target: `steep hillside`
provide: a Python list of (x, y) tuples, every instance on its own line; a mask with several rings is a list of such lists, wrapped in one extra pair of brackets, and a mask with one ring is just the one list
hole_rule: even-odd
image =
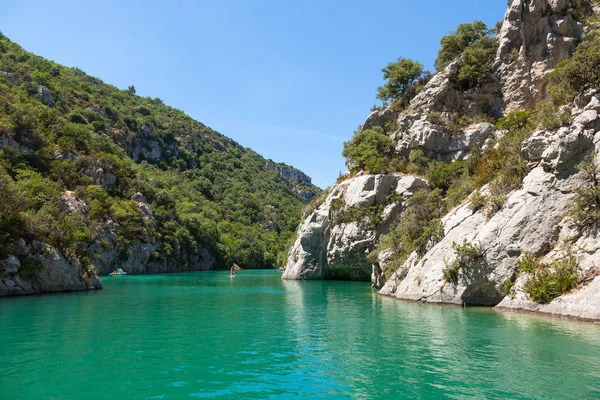
[[(543, 312), (589, 319), (600, 319), (600, 278), (598, 242), (600, 200), (600, 131), (600, 62), (599, 5), (597, 1), (512, 0), (502, 24), (491, 30), (479, 21), (460, 25), (456, 31), (442, 39), (434, 76), (426, 74), (419, 63), (402, 58), (383, 69), (387, 83), (378, 90), (385, 107), (375, 109), (343, 151), (348, 160), (348, 173), (317, 203), (312, 205), (289, 256), (284, 279), (367, 279), (369, 269), (373, 285), (386, 295), (425, 302), (485, 305)], [(351, 255), (344, 271), (335, 261)], [(418, 190), (407, 190), (407, 182), (418, 182)]]
[(129, 273), (148, 273), (223, 268), (235, 262), (245, 268), (270, 268), (283, 263), (287, 244), (300, 221), (302, 206), (320, 192), (305, 174), (289, 166), (268, 160), (187, 116), (182, 112), (164, 105), (161, 100), (136, 96), (134, 86), (122, 91), (74, 68), (68, 68), (29, 53), (0, 34), (0, 236), (0, 295), (100, 287), (96, 274), (105, 274), (119, 266)]

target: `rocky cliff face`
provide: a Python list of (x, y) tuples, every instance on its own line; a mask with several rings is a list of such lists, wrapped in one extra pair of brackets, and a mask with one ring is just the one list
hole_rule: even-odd
[[(102, 289), (99, 275), (107, 275), (118, 267), (130, 274), (164, 273), (185, 271), (200, 271), (214, 269), (217, 260), (210, 251), (200, 245), (193, 249), (183, 249), (175, 243), (174, 254), (170, 257), (157, 257), (155, 252), (162, 244), (147, 232), (126, 244), (122, 244), (117, 233), (118, 223), (108, 220), (98, 233), (97, 238), (86, 250), (87, 256), (91, 262), (85, 265), (74, 259), (70, 259), (52, 246), (36, 241), (29, 244), (22, 239), (13, 244), (11, 252), (5, 260), (0, 261), (0, 296), (29, 294), (47, 292), (72, 291)], [(66, 191), (62, 197), (62, 205), (68, 214), (85, 217), (89, 208), (85, 202), (77, 198), (74, 192)], [(143, 219), (151, 226), (155, 225), (153, 213), (145, 197), (140, 192), (131, 197), (136, 202)]]
[[(444, 218), (444, 237), (421, 258), (414, 255), (387, 281), (380, 293), (403, 299), (439, 303), (491, 305), (506, 308), (521, 309), (591, 319), (600, 319), (599, 302), (592, 306), (599, 297), (600, 280), (596, 266), (600, 257), (596, 231), (582, 231), (573, 227), (567, 213), (576, 191), (582, 183), (576, 167), (586, 154), (600, 150), (600, 117), (600, 98), (595, 94), (587, 96), (587, 104), (581, 108), (574, 106), (572, 124), (557, 131), (537, 131), (523, 145), (522, 151), (532, 168), (524, 180), (521, 188), (511, 193), (501, 210), (488, 220), (483, 210), (474, 212), (468, 202), (455, 209)], [(511, 293), (506, 293), (505, 284), (517, 275), (517, 260), (526, 253), (542, 256), (549, 262), (562, 256), (562, 245), (566, 239), (574, 241), (572, 247), (580, 263), (584, 284), (573, 293), (554, 299), (551, 303), (543, 305), (531, 302), (522, 290), (529, 276), (520, 275)], [(447, 282), (442, 271), (456, 254), (451, 244), (465, 241), (479, 245), (483, 253), (472, 268), (461, 272), (456, 283)]]
[(310, 177), (304, 173), (296, 169), (280, 163), (276, 163), (269, 161), (265, 164), (267, 168), (277, 171), (289, 187), (293, 189), (296, 194), (302, 199), (304, 203), (309, 203), (314, 198), (317, 193), (312, 186), (312, 181)]
[[(597, 267), (600, 256), (596, 231), (574, 229), (567, 212), (582, 178), (576, 167), (588, 155), (600, 151), (600, 91), (592, 90), (580, 96), (569, 106), (572, 116), (571, 123), (556, 130), (539, 130), (523, 143), (521, 152), (527, 162), (529, 171), (520, 188), (512, 192), (498, 212), (489, 219), (484, 210), (473, 211), (469, 200), (443, 217), (443, 237), (431, 246), (423, 257), (413, 253), (383, 286), (380, 293), (402, 299), (426, 302), (483, 305), (600, 320), (600, 273)], [(449, 162), (467, 158), (473, 147), (486, 148), (505, 133), (494, 129), (492, 124), (483, 123), (456, 130), (443, 123), (456, 114), (474, 117), (482, 112), (499, 116), (508, 112), (532, 107), (547, 97), (548, 75), (560, 61), (571, 57), (585, 32), (577, 16), (599, 8), (588, 1), (544, 0), (513, 0), (509, 6), (499, 37), (499, 45), (494, 64), (492, 81), (474, 90), (464, 92), (455, 88), (451, 80), (457, 72), (456, 61), (437, 74), (412, 101), (408, 110), (399, 113), (389, 108), (373, 112), (363, 124), (363, 129), (379, 126), (396, 126), (391, 132), (399, 156), (407, 157), (412, 150), (422, 150), (429, 159)], [(361, 220), (338, 225), (332, 222), (332, 205), (336, 197), (344, 196), (351, 185), (360, 190), (359, 196), (367, 196), (374, 188), (361, 189), (358, 183), (362, 176), (334, 186), (324, 204), (307, 218), (292, 249), (284, 279), (326, 279), (330, 260), (342, 260), (357, 247), (359, 253), (372, 248), (389, 226), (383, 223), (371, 229), (361, 229)], [(579, 260), (581, 283), (577, 289), (546, 304), (534, 303), (523, 291), (531, 276), (517, 272), (517, 261), (527, 253), (542, 257), (543, 261), (550, 262), (564, 256), (563, 242), (568, 239), (572, 244), (573, 256)], [(480, 251), (467, 268), (461, 268), (455, 281), (448, 281), (443, 269), (457, 256), (453, 243), (473, 243)], [(380, 272), (385, 266), (385, 257), (380, 257), (380, 262), (372, 267), (374, 286), (380, 286), (383, 277)], [(377, 178), (380, 182), (398, 179), (384, 175)], [(360, 268), (363, 279), (367, 268), (363, 264)], [(400, 206), (393, 218), (402, 216)], [(346, 263), (346, 269), (354, 271), (351, 263)], [(432, 121), (431, 113), (437, 113), (437, 118)], [(347, 271), (344, 276), (352, 276), (353, 272)]]
[(101, 283), (93, 266), (84, 266), (76, 261), (69, 261), (58, 251), (54, 247), (35, 241), (28, 243), (20, 239), (13, 247), (14, 254), (9, 254), (7, 258), (0, 262), (0, 296), (33, 294), (34, 293), (89, 290), (102, 289)]
[(292, 249), (283, 275), (283, 279), (329, 279), (372, 280), (375, 285), (380, 284), (382, 277), (381, 272), (365, 259), (382, 234), (388, 233), (390, 225), (401, 215), (404, 202), (417, 190), (426, 186), (426, 181), (417, 177), (397, 175), (363, 175), (344, 181), (333, 187), (322, 204), (308, 216), (299, 231), (297, 240)]

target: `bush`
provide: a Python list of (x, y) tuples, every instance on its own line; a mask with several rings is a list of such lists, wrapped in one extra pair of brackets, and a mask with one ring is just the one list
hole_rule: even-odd
[(481, 21), (477, 20), (472, 23), (464, 23), (459, 25), (455, 32), (443, 37), (440, 42), (441, 46), (434, 64), (438, 71), (445, 68), (449, 64), (461, 55), (469, 46), (483, 38), (487, 37), (490, 33), (485, 23)]
[(512, 112), (502, 117), (497, 121), (495, 125), (495, 129), (500, 130), (506, 130), (510, 132), (513, 132), (525, 129), (532, 129), (534, 128), (533, 124), (535, 120), (535, 112), (532, 110), (524, 110)]
[(578, 259), (569, 253), (564, 258), (558, 259), (549, 264), (542, 263), (536, 258), (529, 253), (519, 260), (517, 264), (519, 273), (528, 273), (530, 276), (524, 286), (524, 291), (532, 301), (539, 303), (549, 303), (555, 298), (565, 294), (577, 286), (579, 279), (578, 271), (579, 271)]
[(409, 59), (399, 58), (397, 62), (390, 63), (382, 69), (386, 83), (382, 86), (378, 88), (377, 98), (385, 102), (390, 101), (393, 103), (401, 102), (407, 104), (416, 93), (416, 87), (427, 74), (423, 69), (422, 64)]
[(571, 109), (567, 107), (563, 107), (557, 104), (552, 100), (548, 100), (538, 104), (536, 108), (537, 123), (539, 128), (551, 131), (559, 129), (560, 127), (568, 125), (571, 120)]
[(379, 173), (386, 172), (389, 168), (390, 159), (394, 152), (394, 143), (392, 139), (384, 133), (383, 127), (374, 127), (370, 129), (360, 131), (353, 137), (351, 141), (344, 144), (342, 155), (354, 163), (353, 171), (365, 170), (374, 173)]
[(585, 160), (578, 165), (579, 172), (582, 182), (576, 189), (576, 196), (569, 212), (569, 214), (576, 224), (582, 227), (586, 227), (594, 224), (600, 220), (600, 166), (597, 160), (598, 154), (594, 152), (586, 156)]
[(77, 113), (72, 113), (69, 118), (70, 122), (74, 123), (75, 124), (82, 124), (84, 125), (88, 123), (88, 121), (81, 115)]
[(572, 58), (561, 62), (558, 66), (550, 75), (550, 82), (553, 86), (562, 88), (568, 94), (561, 103), (565, 104), (574, 98), (576, 94), (587, 88), (600, 86), (600, 39), (597, 37), (592, 40), (581, 43), (578, 47)]
[(428, 121), (432, 124), (440, 126), (444, 126), (445, 125), (445, 121), (441, 112), (430, 112), (427, 116), (427, 121)]
[(466, 272), (476, 265), (484, 257), (484, 252), (480, 245), (469, 243), (465, 238), (462, 244), (453, 241), (452, 247), (455, 253), (455, 256), (452, 262), (445, 262), (445, 266), (443, 270), (443, 276), (446, 281), (457, 284), (460, 271)]
[(68, 123), (64, 125), (59, 134), (58, 142), (64, 151), (88, 151), (91, 141), (91, 132), (86, 126), (73, 123)]
[(457, 180), (465, 173), (467, 166), (465, 161), (456, 161), (451, 163), (435, 162), (431, 164), (427, 178), (430, 185), (433, 189), (440, 189), (445, 193), (453, 184)]
[(476, 212), (483, 208), (486, 204), (486, 200), (485, 196), (483, 196), (479, 190), (477, 190), (471, 195), (469, 207), (473, 212)]
[(454, 82), (456, 87), (462, 90), (468, 90), (480, 86), (485, 83), (489, 82), (492, 78), (492, 67), (497, 47), (497, 39), (489, 37), (483, 37), (466, 48), (460, 57), (458, 71)]
[(392, 251), (392, 257), (386, 269), (386, 273), (389, 277), (410, 255), (414, 251), (420, 256), (424, 255), (430, 245), (440, 240), (443, 232), (440, 218), (447, 212), (441, 190), (437, 189), (432, 191), (424, 190), (419, 191), (407, 200), (406, 207), (398, 225), (388, 234), (382, 237), (375, 250), (370, 256), (371, 261), (376, 259), (379, 253), (386, 251)]
[(407, 170), (410, 173), (416, 175), (426, 175), (429, 167), (429, 159), (425, 155), (422, 150), (412, 150), (409, 155)]
[(472, 119), (465, 115), (460, 115), (457, 113), (453, 113), (451, 116), (450, 121), (448, 125), (448, 131), (452, 133), (457, 133), (463, 130), (472, 123)]

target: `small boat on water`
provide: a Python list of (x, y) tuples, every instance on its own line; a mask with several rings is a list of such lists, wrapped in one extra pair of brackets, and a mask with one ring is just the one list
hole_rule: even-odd
[(108, 276), (116, 276), (127, 275), (127, 272), (123, 271), (120, 267), (119, 269), (108, 274)]

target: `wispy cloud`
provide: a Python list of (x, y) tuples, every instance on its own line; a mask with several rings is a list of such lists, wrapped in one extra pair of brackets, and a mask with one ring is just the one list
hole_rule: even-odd
[(334, 141), (343, 143), (349, 139), (343, 137), (309, 129), (295, 128), (285, 127), (277, 125), (266, 123), (261, 123), (260, 125), (261, 129), (264, 129), (264, 133), (269, 134), (276, 135), (299, 136), (308, 136), (319, 137)]

